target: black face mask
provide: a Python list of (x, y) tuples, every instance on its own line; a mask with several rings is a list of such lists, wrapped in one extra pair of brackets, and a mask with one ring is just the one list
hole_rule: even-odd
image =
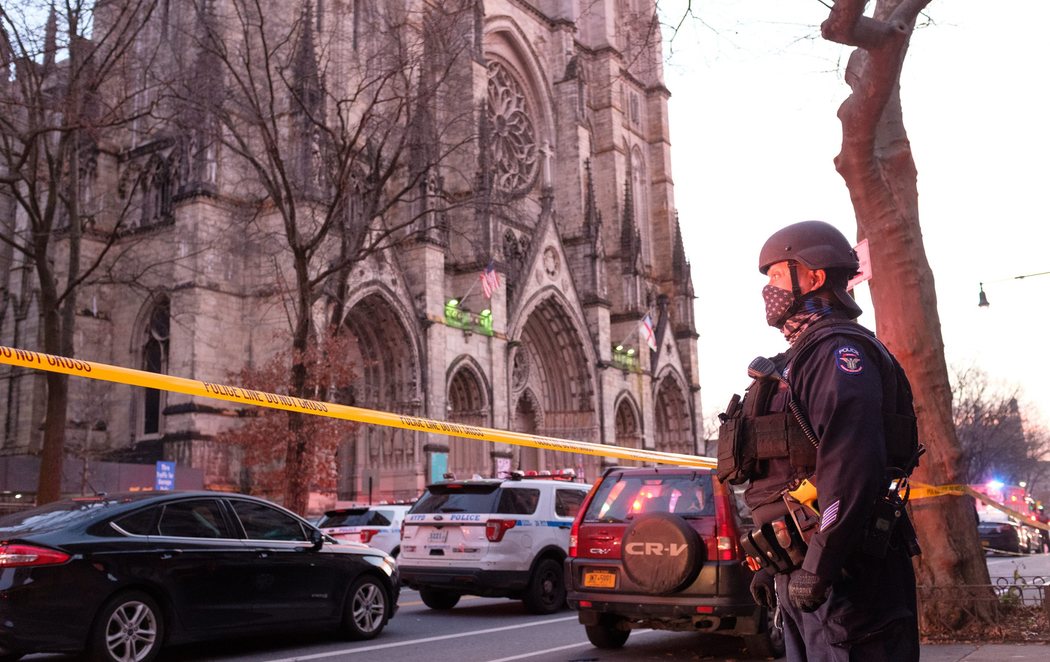
[(762, 290), (762, 295), (765, 302), (766, 318), (768, 324), (779, 329), (795, 310), (799, 301), (792, 292), (772, 285), (766, 284)]

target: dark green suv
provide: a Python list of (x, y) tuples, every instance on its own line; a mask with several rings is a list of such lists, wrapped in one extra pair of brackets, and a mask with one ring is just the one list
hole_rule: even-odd
[(752, 572), (743, 565), (744, 557), (738, 542), (740, 533), (750, 524), (750, 517), (737, 494), (717, 481), (711, 470), (677, 467), (609, 468), (594, 487), (573, 523), (565, 566), (568, 604), (577, 611), (590, 641), (599, 648), (619, 648), (625, 644), (632, 629), (644, 628), (741, 636), (750, 654), (760, 657), (777, 657), (784, 653), (783, 635), (770, 611), (755, 604), (749, 589)]

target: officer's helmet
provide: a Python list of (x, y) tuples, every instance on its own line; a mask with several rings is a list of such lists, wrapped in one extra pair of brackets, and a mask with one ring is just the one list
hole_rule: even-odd
[(840, 269), (848, 271), (848, 277), (856, 274), (859, 269), (859, 261), (856, 253), (849, 242), (841, 232), (831, 225), (822, 221), (811, 220), (796, 223), (785, 227), (772, 234), (761, 249), (759, 261), (759, 270), (764, 275), (772, 265), (783, 261), (794, 260), (811, 269)]

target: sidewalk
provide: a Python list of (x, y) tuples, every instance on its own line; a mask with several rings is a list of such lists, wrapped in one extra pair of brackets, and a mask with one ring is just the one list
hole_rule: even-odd
[(1050, 659), (1050, 644), (1042, 643), (1023, 643), (1019, 644), (921, 644), (921, 662), (996, 662), (1019, 661), (1044, 662)]

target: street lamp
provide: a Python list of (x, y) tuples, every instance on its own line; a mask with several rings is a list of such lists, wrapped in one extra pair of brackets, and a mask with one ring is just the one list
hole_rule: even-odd
[[(1036, 273), (1021, 275), (1007, 279), (1003, 279), (996, 281), (989, 281), (992, 282), (1002, 282), (1006, 280), (1018, 280), (1031, 277), (1050, 274), (1050, 271), (1045, 271)], [(978, 307), (988, 307), (990, 304), (983, 288), (983, 282), (981, 282), (979, 292), (979, 300)]]

